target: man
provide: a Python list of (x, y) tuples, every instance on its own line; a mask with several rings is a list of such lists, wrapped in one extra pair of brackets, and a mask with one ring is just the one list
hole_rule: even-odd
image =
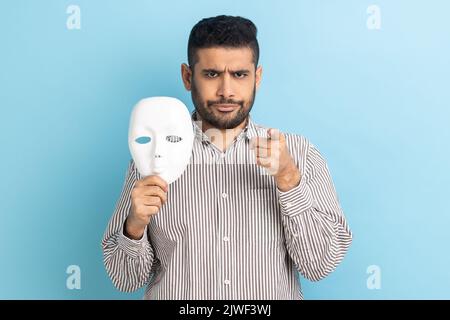
[(297, 272), (313, 281), (320, 280), (333, 271), (343, 258), (351, 242), (352, 237), (339, 203), (326, 162), (317, 149), (302, 136), (287, 134), (255, 124), (249, 116), (262, 75), (262, 68), (258, 65), (259, 51), (255, 24), (241, 17), (218, 16), (202, 20), (193, 27), (188, 41), (188, 63), (181, 66), (182, 79), (187, 90), (191, 91), (195, 110), (192, 115), (195, 139), (190, 163), (181, 177), (169, 186), (158, 176), (141, 177), (131, 160), (123, 190), (102, 242), (106, 269), (114, 284), (120, 290), (130, 292), (147, 285), (144, 299), (303, 299)]

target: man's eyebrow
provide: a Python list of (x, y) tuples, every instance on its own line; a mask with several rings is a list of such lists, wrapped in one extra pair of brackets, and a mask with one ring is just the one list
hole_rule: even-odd
[[(222, 71), (211, 68), (208, 69), (202, 69), (202, 72), (205, 73), (211, 72), (219, 74), (221, 74), (224, 72)], [(240, 69), (238, 70), (229, 70), (230, 73), (248, 73), (251, 71), (247, 69)]]
[(251, 71), (247, 69), (238, 69), (240, 70), (236, 70), (234, 71), (230, 70), (230, 72), (235, 73), (248, 73)]

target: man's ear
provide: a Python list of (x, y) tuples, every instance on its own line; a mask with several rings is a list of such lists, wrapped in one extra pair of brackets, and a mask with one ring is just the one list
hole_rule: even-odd
[(191, 68), (185, 63), (184, 62), (181, 66), (181, 74), (183, 83), (187, 91), (191, 91), (192, 75), (193, 75), (192, 72)]
[(256, 90), (258, 90), (260, 83), (262, 79), (262, 66), (258, 66), (255, 73), (255, 80)]

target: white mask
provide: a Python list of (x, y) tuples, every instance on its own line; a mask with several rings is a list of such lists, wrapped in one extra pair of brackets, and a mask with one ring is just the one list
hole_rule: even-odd
[(136, 104), (131, 114), (128, 139), (129, 147), (132, 156), (139, 172), (142, 176), (157, 175), (164, 179), (169, 184), (181, 176), (189, 162), (191, 156), (194, 136), (191, 118), (188, 110), (184, 103), (175, 98), (169, 97), (153, 97), (143, 99)]

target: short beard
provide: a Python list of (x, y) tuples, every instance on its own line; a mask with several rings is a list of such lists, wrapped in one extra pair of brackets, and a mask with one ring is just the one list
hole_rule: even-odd
[[(215, 101), (202, 101), (197, 90), (194, 80), (192, 80), (191, 93), (191, 97), (196, 111), (200, 116), (202, 121), (206, 122), (218, 129), (231, 129), (235, 128), (241, 124), (242, 122), (246, 120), (253, 106), (255, 98), (256, 90), (256, 84), (254, 85), (253, 92), (251, 98), (248, 103), (247, 107), (244, 106), (244, 101), (238, 101), (231, 99), (223, 99)], [(225, 120), (217, 118), (214, 113), (210, 111), (210, 107), (215, 104), (235, 104), (240, 106), (235, 117), (231, 119)]]

